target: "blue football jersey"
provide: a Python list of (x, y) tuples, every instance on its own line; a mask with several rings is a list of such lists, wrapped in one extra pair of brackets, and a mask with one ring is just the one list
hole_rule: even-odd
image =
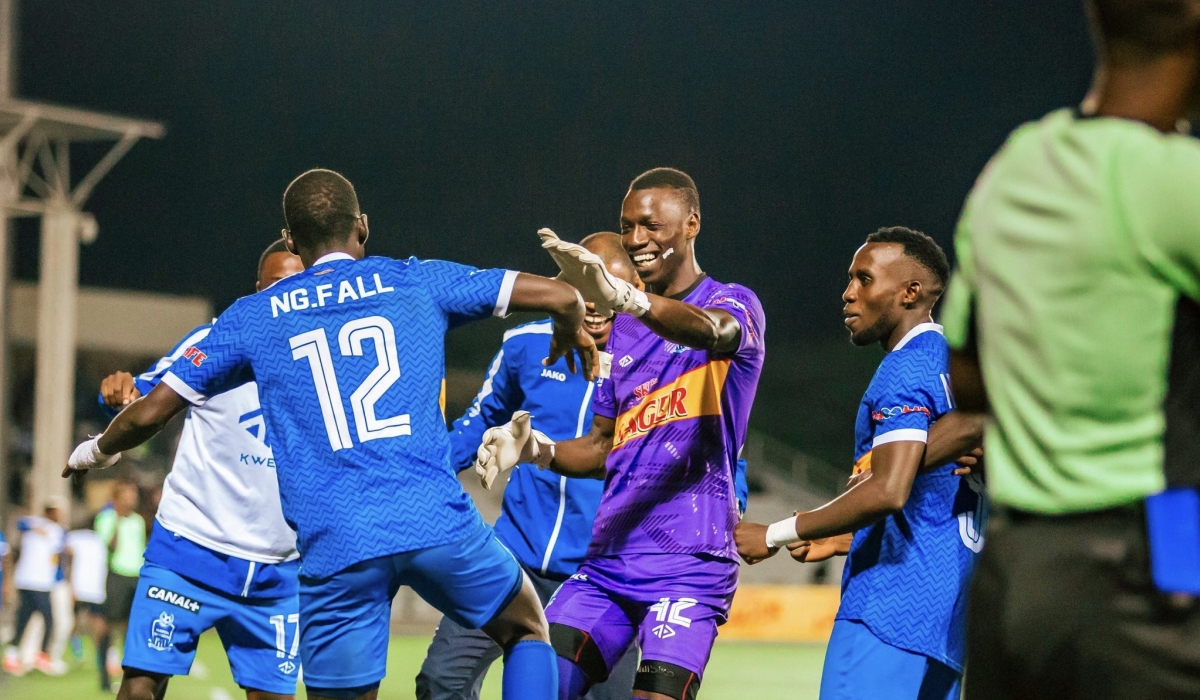
[[(919, 653), (962, 671), (965, 648), (966, 604), (969, 584), (982, 543), (987, 507), (980, 478), (953, 476), (953, 462), (917, 475), (903, 510), (855, 533), (843, 574), (843, 594), (837, 618), (861, 621), (880, 639), (895, 647)], [(928, 323), (916, 327), (882, 360), (861, 402), (856, 423), (856, 470), (869, 469), (871, 452), (875, 446), (896, 441), (926, 441), (930, 425), (954, 408), (948, 378), (949, 349), (938, 324)]]
[(284, 517), (296, 531), (303, 575), (322, 578), (371, 558), (456, 542), (480, 522), (479, 514), (457, 480), (449, 458), (450, 445), (439, 399), (444, 371), (444, 333), (451, 327), (477, 318), (505, 314), (516, 272), (483, 270), (444, 261), (371, 257), (357, 261), (336, 253), (261, 292), (238, 300), (218, 318), (207, 337), (185, 351), (161, 380), (195, 405), (245, 382), (256, 381), (276, 461)]

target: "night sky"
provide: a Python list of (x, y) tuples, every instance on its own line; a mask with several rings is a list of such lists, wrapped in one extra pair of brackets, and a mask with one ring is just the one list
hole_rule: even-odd
[[(771, 348), (841, 335), (840, 295), (851, 254), (867, 233), (884, 224), (921, 228), (947, 247), (961, 203), (977, 173), (1013, 126), (1079, 100), (1088, 85), (1092, 60), (1080, 1), (1010, 0), (1004, 3), (835, 1), (751, 3), (264, 1), (25, 0), (21, 7), (19, 96), (161, 120), (168, 126), (165, 141), (140, 143), (98, 188), (87, 206), (100, 222), (100, 239), (81, 253), (81, 283), (205, 295), (221, 308), (252, 289), (255, 259), (281, 228), (280, 193), (293, 176), (314, 165), (340, 170), (354, 182), (371, 222), (373, 254), (443, 258), (550, 274), (554, 266), (539, 248), (535, 229), (549, 225), (566, 239), (617, 226), (620, 200), (633, 176), (653, 166), (672, 165), (690, 172), (700, 188), (703, 221), (697, 257), (712, 277), (747, 284), (764, 300)], [(36, 269), (36, 228), (25, 225), (18, 247), (18, 275), (30, 278)], [(787, 358), (768, 352), (776, 367)]]

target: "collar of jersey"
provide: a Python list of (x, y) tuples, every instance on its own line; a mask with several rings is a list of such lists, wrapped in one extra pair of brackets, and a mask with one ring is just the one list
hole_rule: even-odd
[(925, 322), (913, 327), (896, 345), (891, 352), (895, 352), (900, 350), (915, 337), (925, 332), (932, 331), (942, 334), (943, 330), (942, 325), (931, 322)]
[(346, 253), (338, 251), (327, 254), (318, 259), (313, 264), (314, 267), (318, 265), (336, 260), (355, 260), (352, 256)]

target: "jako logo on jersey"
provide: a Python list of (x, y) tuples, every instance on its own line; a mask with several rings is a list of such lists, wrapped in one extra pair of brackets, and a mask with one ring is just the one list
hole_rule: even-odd
[(193, 365), (200, 367), (207, 356), (206, 354), (200, 351), (194, 346), (190, 346), (183, 352), (183, 357), (191, 361)]
[(626, 368), (633, 362), (633, 358), (629, 355), (625, 355), (620, 359), (618, 363), (622, 368)]
[(146, 594), (148, 598), (155, 599), (181, 608), (193, 613), (198, 613), (201, 608), (201, 604), (194, 600), (172, 591), (155, 586), (150, 586)]
[(373, 273), (374, 289), (367, 289), (361, 276), (355, 277), (355, 286), (348, 280), (342, 280), (338, 286), (335, 302), (328, 302), (335, 297), (334, 284), (320, 284), (311, 289), (315, 302), (310, 296), (310, 288), (298, 288), (270, 298), (272, 317), (277, 317), (281, 312), (285, 313), (326, 306), (327, 302), (340, 304), (367, 298), (380, 294), (394, 292), (394, 287), (384, 286), (378, 273)]
[(617, 429), (614, 438), (614, 450), (626, 442), (645, 435), (651, 430), (661, 425), (678, 420), (708, 415), (720, 415), (720, 398), (724, 383), (730, 367), (730, 360), (717, 360), (701, 366), (680, 376), (674, 381), (647, 394), (643, 401), (630, 407), (616, 418)]
[(890, 418), (912, 413), (921, 413), (931, 418), (931, 413), (930, 409), (922, 406), (914, 406), (904, 405), (885, 408), (872, 412), (872, 419), (876, 421), (882, 421)]
[(635, 387), (633, 393), (635, 398), (639, 401), (645, 398), (645, 397), (658, 382), (658, 378), (653, 378)]
[(166, 651), (171, 648), (173, 641), (173, 634), (175, 627), (173, 623), (175, 617), (163, 611), (151, 624), (151, 633), (148, 642), (148, 646), (157, 651)]
[(543, 368), (541, 372), (541, 377), (546, 378), (553, 379), (560, 382), (566, 382), (566, 374), (562, 372), (549, 369)]
[(670, 342), (665, 342), (664, 347), (665, 351), (671, 354), (682, 354), (687, 352), (692, 348)]

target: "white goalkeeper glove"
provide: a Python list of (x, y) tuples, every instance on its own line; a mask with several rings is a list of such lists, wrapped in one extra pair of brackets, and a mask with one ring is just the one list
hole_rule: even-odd
[(610, 274), (607, 270), (601, 258), (580, 245), (563, 241), (550, 229), (544, 228), (537, 231), (543, 242), (542, 247), (548, 251), (561, 270), (560, 278), (578, 289), (585, 301), (593, 303), (598, 313), (610, 317), (618, 311), (636, 316), (642, 316), (650, 309), (650, 303), (647, 295), (633, 285)]
[(491, 428), (484, 433), (475, 464), (475, 470), (485, 488), (490, 489), (496, 478), (503, 472), (507, 472), (520, 463), (534, 463), (542, 470), (549, 466), (555, 455), (555, 442), (539, 431), (533, 429), (530, 422), (531, 414), (524, 410), (515, 412), (509, 424)]
[(102, 434), (90, 438), (77, 446), (70, 456), (63, 476), (67, 477), (70, 473), (85, 471), (92, 469), (103, 469), (114, 465), (120, 458), (120, 453), (109, 455), (102, 452), (97, 444)]

